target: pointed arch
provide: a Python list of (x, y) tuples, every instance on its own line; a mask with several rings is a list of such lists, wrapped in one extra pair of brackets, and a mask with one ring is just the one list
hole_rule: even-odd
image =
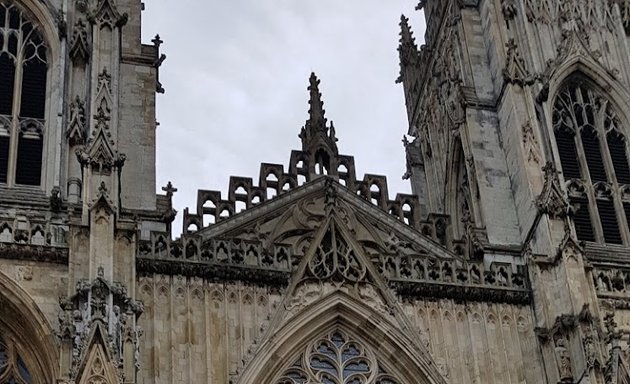
[(31, 375), (34, 384), (54, 383), (58, 375), (58, 349), (56, 345), (53, 330), (48, 320), (35, 302), (25, 290), (0, 270), (0, 334), (6, 333), (14, 342), (26, 367)]
[(558, 66), (554, 70), (549, 77), (549, 95), (554, 95), (550, 100), (552, 106), (556, 96), (561, 91), (562, 87), (576, 75), (582, 76), (590, 82), (592, 86), (602, 92), (607, 94), (615, 106), (623, 115), (623, 122), (626, 127), (630, 126), (630, 92), (599, 63), (583, 55), (575, 55)]
[(79, 368), (80, 373), (78, 377), (80, 377), (79, 384), (114, 384), (118, 383), (117, 373), (116, 369), (112, 363), (104, 338), (105, 331), (101, 328), (103, 325), (97, 323), (90, 333), (87, 351), (83, 357), (83, 361)]
[(378, 361), (387, 373), (399, 378), (401, 383), (436, 384), (447, 384), (439, 373), (428, 352), (424, 350), (398, 328), (376, 311), (344, 292), (339, 290), (319, 300), (297, 314), (281, 327), (274, 332), (272, 336), (261, 345), (239, 379), (238, 384), (273, 384), (273, 380), (277, 378), (298, 359), (306, 346), (325, 334), (339, 330), (366, 345), (373, 351)]
[(630, 126), (624, 108), (625, 100), (615, 97), (612, 85), (603, 85), (581, 70), (575, 70), (560, 82), (551, 104), (553, 110), (551, 117), (555, 147), (567, 188), (570, 202), (577, 207), (574, 219), (577, 236), (582, 240), (604, 243), (623, 244), (630, 243), (629, 223), (627, 213), (630, 208), (630, 196), (625, 196), (626, 185), (630, 180), (629, 148), (627, 140)]
[(50, 51), (52, 59), (59, 56), (61, 47), (61, 40), (59, 34), (60, 30), (57, 25), (58, 12), (56, 10), (49, 0), (11, 0), (14, 2), (22, 9), (28, 10), (28, 14), (36, 24), (40, 27), (41, 35)]
[(450, 155), (447, 167), (449, 171), (447, 174), (446, 189), (444, 207), (447, 214), (451, 215), (451, 222), (453, 239), (461, 239), (464, 234), (464, 216), (469, 215), (468, 219), (474, 221), (475, 217), (472, 204), (471, 183), (475, 181), (470, 179), (466, 165), (466, 157), (461, 139), (457, 138), (452, 141)]

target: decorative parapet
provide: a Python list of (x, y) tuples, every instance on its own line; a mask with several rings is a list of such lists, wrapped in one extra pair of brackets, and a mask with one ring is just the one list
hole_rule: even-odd
[(268, 249), (263, 246), (262, 242), (236, 239), (213, 239), (202, 243), (200, 237), (190, 236), (172, 242), (165, 234), (152, 233), (151, 241), (140, 242), (137, 260), (137, 270), (140, 275), (156, 274), (192, 276), (203, 277), (210, 280), (225, 281), (244, 281), (275, 286), (286, 286), (288, 282), (292, 268), (292, 255), (290, 245), (274, 244)]
[(13, 218), (0, 219), (0, 258), (7, 259), (24, 260), (65, 264), (68, 260), (68, 250), (66, 241), (67, 225), (51, 222), (45, 218), (37, 219), (32, 219), (19, 215)]
[(448, 298), (465, 301), (479, 301), (506, 302), (516, 304), (528, 304), (531, 299), (530, 291), (527, 285), (527, 274), (525, 266), (499, 263), (493, 263), (488, 267), (481, 261), (443, 260), (422, 255), (397, 257), (383, 256), (379, 257), (379, 269), (388, 278), (390, 286), (401, 296), (408, 299), (431, 298)]
[[(345, 174), (331, 175), (326, 176), (337, 180), (352, 193), (363, 198), (424, 235), (459, 255), (466, 256), (482, 253), (487, 241), (484, 228), (472, 228), (468, 238), (456, 240), (450, 238), (448, 228), (451, 224), (450, 215), (430, 214), (426, 217), (421, 217), (418, 197), (414, 195), (404, 194), (397, 194), (394, 200), (388, 200), (387, 181), (385, 176), (366, 174), (361, 182), (354, 177), (354, 164), (352, 156), (341, 156), (350, 171)], [(196, 213), (191, 213), (187, 207), (184, 211), (183, 222), (183, 236), (193, 236), (199, 230), (228, 219), (242, 211), (237, 211), (240, 205), (243, 211), (276, 198), (295, 189), (299, 186), (296, 180), (303, 175), (306, 182), (308, 176), (300, 172), (298, 167), (291, 165), (287, 174), (282, 165), (262, 163), (258, 187), (251, 178), (231, 176), (230, 180), (227, 199), (223, 198), (220, 191), (212, 190), (198, 190)], [(291, 164), (305, 161), (301, 158), (303, 151), (292, 151)]]
[(5, 243), (0, 243), (0, 259), (26, 260), (28, 261), (45, 262), (59, 264), (68, 264), (69, 256), (68, 248), (63, 247), (45, 246), (36, 246), (28, 244), (19, 244), (13, 243), (9, 244)]
[(618, 267), (598, 267), (593, 268), (593, 278), (595, 287), (598, 297), (613, 298), (624, 298), (630, 301), (630, 268)]
[[(200, 277), (213, 281), (240, 281), (277, 287), (287, 286), (293, 271), (293, 267), (299, 263), (300, 255), (293, 254), (291, 245), (273, 244), (266, 249), (261, 241), (234, 239), (212, 239), (202, 243), (198, 236), (188, 236), (172, 242), (165, 233), (152, 233), (151, 241), (141, 242), (137, 259), (137, 270), (140, 275), (162, 274)], [(431, 298), (435, 299), (446, 298), (464, 301), (487, 301), (526, 304), (531, 301), (531, 292), (527, 286), (525, 266), (514, 266), (508, 263), (494, 263), (487, 267), (480, 261), (444, 260), (426, 254), (410, 255), (388, 255), (378, 256), (377, 268), (387, 279), (391, 288), (405, 299)]]

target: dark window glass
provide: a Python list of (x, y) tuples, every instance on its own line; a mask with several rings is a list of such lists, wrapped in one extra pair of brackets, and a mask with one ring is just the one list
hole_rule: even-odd
[(16, 175), (16, 184), (33, 185), (39, 185), (41, 177), (42, 153), (42, 139), (20, 137), (18, 144), (18, 151)]
[(604, 234), (605, 241), (606, 243), (621, 244), (622, 240), (619, 230), (614, 204), (611, 200), (597, 200), (597, 204), (601, 223)]
[(592, 182), (607, 181), (607, 178), (605, 170), (598, 138), (596, 134), (590, 129), (584, 129), (581, 136), (588, 167)]
[(575, 142), (573, 135), (564, 131), (558, 131), (556, 134), (556, 139), (560, 156), (563, 174), (566, 179), (580, 179), (580, 173), (578, 159)]
[(609, 150), (613, 164), (617, 180), (621, 184), (630, 184), (630, 169), (628, 162), (626, 151), (626, 146), (625, 142), (621, 136), (615, 132), (611, 132), (607, 137)]
[(577, 207), (573, 217), (576, 229), (576, 233), (579, 240), (586, 241), (595, 241), (595, 238), (590, 216), (589, 211), (589, 203), (587, 197), (580, 197), (578, 198), (574, 197), (569, 200), (571, 200), (571, 204)]
[(7, 136), (0, 136), (0, 183), (6, 183), (7, 181), (8, 162), (9, 154), (9, 144), (10, 138)]
[(8, 54), (4, 53), (0, 55), (0, 114), (7, 115), (12, 115), (12, 108), (14, 88), (15, 66), (13, 61)]
[(22, 92), (21, 99), (21, 107), (20, 116), (25, 117), (44, 119), (46, 88), (46, 75), (47, 69), (46, 64), (38, 60), (34, 59), (26, 63), (23, 68)]

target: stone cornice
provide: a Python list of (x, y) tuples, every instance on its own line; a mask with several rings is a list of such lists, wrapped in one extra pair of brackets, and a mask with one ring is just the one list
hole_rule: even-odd
[(417, 282), (398, 280), (390, 280), (389, 284), (392, 289), (404, 299), (450, 299), (463, 302), (488, 302), (503, 303), (521, 305), (529, 305), (532, 299), (530, 290), (522, 289), (503, 288), (468, 285), (460, 285), (440, 283)]
[(67, 265), (69, 258), (69, 253), (67, 248), (50, 246), (39, 246), (27, 244), (9, 243), (0, 243), (0, 259), (5, 259), (26, 261), (43, 262)]

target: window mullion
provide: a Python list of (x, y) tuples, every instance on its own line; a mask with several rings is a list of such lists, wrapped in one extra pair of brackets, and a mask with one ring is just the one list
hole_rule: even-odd
[(597, 114), (596, 128), (599, 133), (601, 138), (600, 143), (600, 147), (602, 152), (604, 164), (608, 177), (608, 181), (611, 186), (613, 192), (611, 197), (615, 207), (615, 211), (617, 219), (618, 227), (623, 244), (630, 245), (630, 234), (621, 197), (622, 195), (620, 186), (617, 179), (608, 142), (608, 136), (605, 127), (604, 121), (606, 117), (606, 103), (604, 103)]
[(15, 185), (15, 172), (17, 165), (17, 150), (20, 131), (19, 112), (21, 104), (21, 91), (23, 67), (22, 64), (22, 52), (18, 51), (16, 63), (14, 88), (12, 110), (12, 128), (10, 134), (9, 154), (7, 174), (7, 183), (10, 187)]
[(603, 231), (600, 220), (593, 185), (586, 160), (584, 149), (581, 137), (582, 131), (581, 133), (582, 127), (579, 126), (575, 136), (576, 140), (576, 147), (579, 155), (578, 158), (582, 176), (586, 184), (586, 194), (588, 198), (589, 208), (589, 212), (596, 242), (601, 243), (605, 243)]

